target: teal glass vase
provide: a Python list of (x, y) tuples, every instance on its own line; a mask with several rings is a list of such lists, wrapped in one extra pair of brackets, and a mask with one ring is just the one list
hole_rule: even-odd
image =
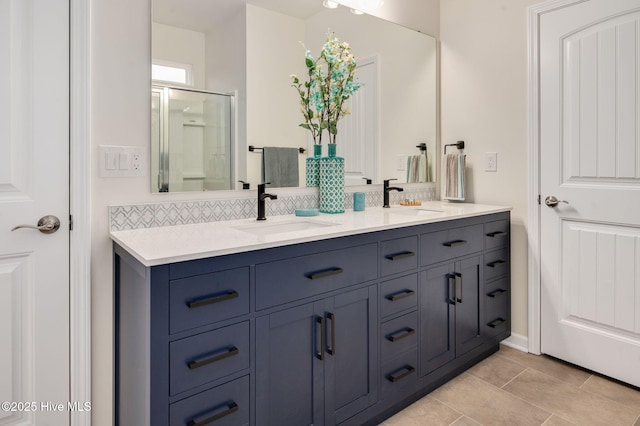
[(319, 171), (320, 161), (322, 154), (322, 144), (314, 144), (314, 150), (313, 157), (308, 157), (306, 160), (306, 170), (305, 177), (306, 187), (319, 187)]
[(319, 173), (320, 211), (324, 213), (344, 213), (344, 158), (336, 156), (336, 144), (329, 144), (328, 156), (320, 159)]

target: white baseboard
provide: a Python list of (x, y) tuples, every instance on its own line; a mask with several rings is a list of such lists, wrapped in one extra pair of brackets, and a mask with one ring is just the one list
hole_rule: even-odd
[(528, 337), (523, 335), (512, 332), (510, 337), (502, 341), (501, 344), (520, 351), (527, 353), (528, 351)]

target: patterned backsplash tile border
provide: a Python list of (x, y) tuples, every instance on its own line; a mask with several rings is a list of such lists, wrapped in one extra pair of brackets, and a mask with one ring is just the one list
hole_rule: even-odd
[[(117, 231), (188, 224), (249, 218), (257, 216), (257, 204), (255, 198), (230, 198), (195, 201), (180, 201), (148, 204), (113, 206), (109, 206), (109, 231)], [(266, 204), (268, 216), (293, 214), (296, 208), (317, 208), (319, 201), (317, 192), (312, 194), (307, 193), (279, 195), (277, 200), (268, 200)], [(391, 192), (391, 203), (396, 204), (405, 199), (412, 199), (424, 201), (436, 200), (436, 187), (419, 187), (417, 188), (405, 188), (404, 192)], [(365, 191), (366, 207), (382, 206), (382, 191), (378, 190)], [(346, 189), (345, 194), (345, 209), (353, 209), (353, 191)]]

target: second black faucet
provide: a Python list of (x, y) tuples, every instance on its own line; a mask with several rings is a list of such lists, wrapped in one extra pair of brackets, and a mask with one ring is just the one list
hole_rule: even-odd
[(265, 200), (268, 198), (273, 200), (277, 199), (277, 195), (265, 193), (265, 186), (271, 182), (266, 182), (258, 185), (257, 199), (258, 205), (258, 215), (257, 220), (259, 221), (266, 220), (266, 216), (265, 211), (266, 211)]
[(383, 208), (388, 208), (390, 207), (389, 202), (389, 192), (394, 190), (399, 192), (403, 192), (403, 188), (399, 187), (391, 187), (389, 186), (389, 182), (393, 180), (398, 180), (396, 179), (388, 179), (383, 181)]

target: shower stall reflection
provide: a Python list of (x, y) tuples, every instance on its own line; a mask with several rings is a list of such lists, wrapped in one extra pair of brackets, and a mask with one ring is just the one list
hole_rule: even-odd
[(233, 141), (232, 129), (234, 100), (232, 95), (180, 88), (161, 86), (152, 86), (151, 168), (152, 176), (152, 192), (170, 192), (221, 190), (232, 189)]

